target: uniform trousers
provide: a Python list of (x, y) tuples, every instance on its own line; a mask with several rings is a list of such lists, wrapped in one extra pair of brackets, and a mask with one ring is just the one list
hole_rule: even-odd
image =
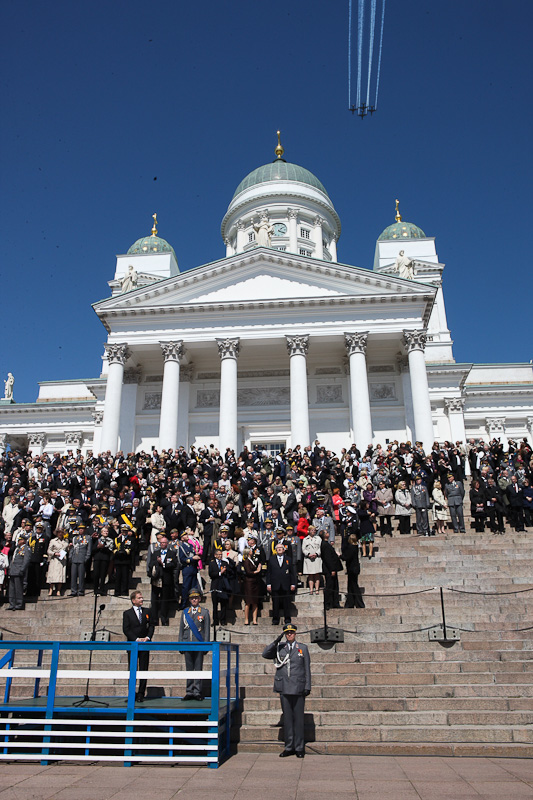
[(24, 575), (9, 576), (9, 606), (11, 609), (20, 610), (24, 609), (24, 598), (23, 594), (24, 580)]
[(129, 590), (130, 568), (130, 563), (119, 562), (115, 561), (115, 595), (118, 596), (127, 595)]
[(197, 588), (197, 567), (187, 566), (182, 569), (182, 592), (181, 603), (183, 608), (187, 607), (189, 593), (193, 588)]
[[(193, 651), (185, 651), (185, 663), (187, 671), (201, 671), (203, 667), (204, 651), (197, 650)], [(203, 688), (203, 680), (198, 678), (187, 679), (186, 689), (186, 693), (196, 697), (204, 697)]]
[(71, 592), (76, 594), (77, 593), (85, 593), (85, 579), (86, 569), (84, 561), (83, 563), (71, 563)]
[(463, 504), (457, 506), (453, 505), (449, 505), (449, 509), (451, 517), (453, 528), (455, 532), (465, 532), (464, 514), (463, 509)]
[(305, 695), (297, 695), (281, 694), (280, 697), (283, 714), (283, 719), (285, 750), (289, 751), (304, 752), (305, 747), (304, 730), (304, 719)]
[(429, 528), (428, 509), (416, 507), (415, 509), (416, 517), (416, 521), (417, 533), (425, 535), (429, 533)]

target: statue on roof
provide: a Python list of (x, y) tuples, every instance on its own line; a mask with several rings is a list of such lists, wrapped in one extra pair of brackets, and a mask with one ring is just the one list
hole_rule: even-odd
[(6, 380), (4, 380), (5, 387), (4, 394), (4, 399), (9, 400), (13, 400), (13, 395), (14, 377), (12, 373), (8, 371), (8, 376)]
[(259, 224), (252, 223), (255, 231), (257, 244), (258, 247), (271, 247), (271, 237), (274, 232), (274, 228), (270, 223), (267, 216), (262, 215)]
[(410, 280), (414, 280), (414, 269), (412, 260), (404, 254), (404, 250), (401, 250), (396, 259), (394, 267), (393, 266), (394, 271), (398, 273), (400, 278)]
[(122, 293), (128, 292), (133, 290), (137, 288), (138, 280), (138, 275), (133, 266), (130, 265), (127, 272), (122, 279), (121, 284), (121, 289)]

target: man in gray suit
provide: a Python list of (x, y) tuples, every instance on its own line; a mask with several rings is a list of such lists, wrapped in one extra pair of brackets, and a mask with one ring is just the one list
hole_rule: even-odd
[(426, 487), (422, 482), (422, 476), (418, 475), (415, 480), (415, 484), (411, 489), (411, 497), (412, 505), (415, 509), (416, 515), (416, 521), (417, 531), (419, 535), (429, 536), (429, 525), (428, 510), (430, 505), (428, 491)]
[[(192, 643), (197, 642), (210, 642), (210, 615), (208, 609), (200, 606), (201, 593), (195, 589), (189, 592), (189, 606), (182, 611), (180, 621), (178, 637), (179, 641)], [(186, 668), (187, 671), (202, 671), (205, 651), (201, 650), (184, 651)], [(182, 701), (193, 700), (203, 701), (204, 697), (202, 689), (202, 679), (194, 678), (187, 681), (186, 692)]]
[(454, 478), (453, 474), (448, 474), (448, 484), (444, 488), (444, 492), (447, 498), (450, 513), (453, 526), (455, 532), (465, 533), (465, 527), (463, 507), (464, 491), (464, 485)]
[[(263, 658), (275, 660), (276, 672), (274, 683), (274, 692), (279, 692), (283, 714), (285, 749), (279, 754), (282, 758), (296, 754), (297, 758), (304, 758), (305, 752), (304, 727), (304, 717), (305, 697), (309, 695), (311, 690), (311, 682), (310, 659), (307, 646), (296, 641), (296, 625), (291, 623), (284, 626), (283, 633), (264, 649), (262, 654)], [(287, 640), (281, 643), (284, 634)]]

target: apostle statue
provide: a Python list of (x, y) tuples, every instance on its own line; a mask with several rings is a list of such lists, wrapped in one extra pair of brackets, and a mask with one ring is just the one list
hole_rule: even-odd
[(128, 272), (124, 276), (121, 282), (121, 287), (122, 293), (128, 292), (132, 290), (137, 288), (138, 276), (133, 266), (131, 264), (128, 268)]
[(259, 224), (252, 223), (256, 234), (257, 247), (271, 247), (271, 237), (274, 231), (274, 230), (266, 216), (262, 216)]
[(395, 262), (394, 269), (395, 272), (398, 272), (400, 278), (410, 280), (414, 280), (414, 272), (413, 261), (404, 254), (404, 250), (401, 250), (398, 255)]
[(8, 371), (8, 376), (6, 380), (4, 380), (5, 387), (4, 394), (4, 399), (9, 400), (13, 400), (13, 395), (14, 377), (12, 373)]

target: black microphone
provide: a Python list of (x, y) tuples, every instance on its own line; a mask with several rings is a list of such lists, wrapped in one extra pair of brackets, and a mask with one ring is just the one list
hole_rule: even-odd
[(106, 606), (107, 605), (104, 604), (100, 605), (99, 610), (101, 613), (104, 609), (105, 611)]

